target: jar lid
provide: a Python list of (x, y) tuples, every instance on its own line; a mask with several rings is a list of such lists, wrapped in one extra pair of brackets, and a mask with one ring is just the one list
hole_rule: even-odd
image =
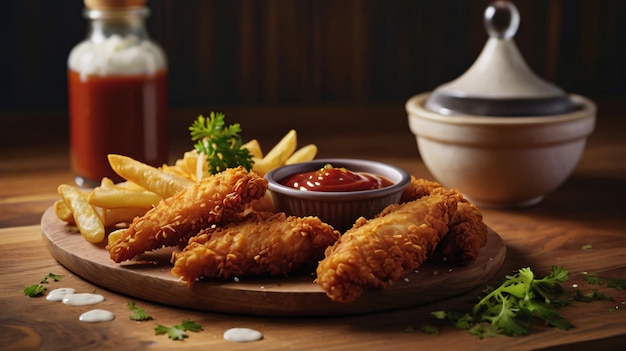
[(88, 9), (107, 10), (118, 9), (122, 8), (143, 7), (146, 5), (147, 0), (84, 0), (85, 7), (90, 8)]
[(462, 114), (493, 116), (529, 116), (562, 114), (573, 111), (573, 104), (569, 96), (561, 89), (537, 76), (525, 62), (513, 39), (519, 26), (520, 16), (515, 4), (508, 1), (495, 1), (485, 9), (483, 22), (489, 37), (481, 53), (474, 64), (465, 73), (455, 80), (440, 86), (431, 93), (425, 104), (425, 108), (434, 112), (445, 115)]

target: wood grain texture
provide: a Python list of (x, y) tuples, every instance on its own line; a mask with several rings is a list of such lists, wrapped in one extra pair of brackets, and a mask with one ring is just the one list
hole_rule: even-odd
[[(0, 147), (0, 319), (0, 349), (7, 350), (251, 350), (343, 351), (348, 350), (509, 350), (621, 350), (626, 343), (625, 307), (626, 291), (586, 283), (580, 272), (598, 272), (607, 277), (626, 279), (626, 221), (624, 200), (626, 196), (626, 137), (625, 99), (598, 101), (598, 125), (574, 174), (556, 191), (535, 207), (517, 210), (483, 210), (485, 221), (506, 243), (506, 257), (501, 267), (487, 284), (457, 296), (410, 308), (367, 314), (315, 317), (251, 316), (175, 307), (112, 291), (74, 274), (56, 261), (43, 241), (40, 223), (43, 213), (57, 196), (56, 189), (59, 184), (73, 182), (67, 147), (61, 134), (49, 133), (55, 128), (44, 128), (47, 138), (56, 138), (59, 148), (46, 143), (36, 145), (30, 130), (17, 128), (11, 134), (26, 135), (16, 147)], [(401, 105), (365, 106), (250, 107), (231, 106), (226, 109), (233, 116), (242, 116), (242, 125), (250, 137), (259, 137), (264, 145), (274, 144), (290, 127), (296, 127), (303, 141), (319, 143), (324, 157), (361, 157), (395, 164), (414, 174), (426, 177), (431, 176), (418, 156), (414, 139), (406, 128), (406, 115)], [(569, 270), (569, 280), (564, 284), (565, 296), (571, 297), (577, 289), (587, 294), (597, 289), (614, 301), (575, 302), (559, 309), (559, 314), (576, 324), (574, 329), (563, 331), (537, 323), (528, 337), (499, 337), (480, 339), (447, 323), (434, 320), (429, 313), (440, 310), (468, 312), (486, 285), (497, 286), (504, 276), (528, 266), (539, 276), (547, 274), (554, 263)], [(74, 307), (23, 296), (24, 287), (38, 282), (49, 272), (65, 276), (60, 282), (51, 282), (47, 288), (70, 287), (80, 292), (95, 292), (105, 295), (106, 301), (97, 307), (113, 311), (117, 318), (111, 322), (89, 325), (78, 321), (78, 316), (90, 307)], [(182, 343), (154, 333), (155, 324), (174, 325), (188, 318), (201, 324), (204, 331), (192, 334)], [(244, 326), (262, 331), (265, 339), (253, 344), (236, 344), (223, 340), (222, 333), (229, 328)], [(130, 320), (125, 304), (133, 300), (153, 316), (154, 320), (140, 323)], [(23, 121), (48, 120), (46, 111), (31, 115), (20, 113), (0, 114), (1, 121), (14, 120), (17, 126), (23, 126)], [(190, 147), (183, 127), (171, 131), (182, 141), (180, 149), (172, 150), (173, 157)], [(435, 325), (440, 335), (427, 335), (418, 330), (425, 325)], [(357, 121), (383, 115), (385, 123), (371, 125)], [(180, 116), (192, 116), (202, 109), (181, 110)], [(321, 117), (321, 123), (304, 128), (316, 116)]]
[(471, 265), (463, 267), (455, 267), (442, 261), (432, 260), (426, 262), (415, 272), (408, 273), (403, 280), (396, 281), (389, 289), (368, 291), (352, 303), (344, 304), (332, 302), (314, 281), (314, 276), (308, 272), (285, 278), (251, 278), (241, 277), (237, 281), (203, 280), (190, 286), (171, 275), (171, 255), (173, 248), (166, 248), (141, 255), (134, 260), (119, 264), (110, 260), (107, 250), (101, 245), (94, 245), (87, 242), (73, 226), (69, 226), (57, 218), (51, 207), (43, 215), (41, 222), (44, 241), (57, 261), (74, 273), (95, 284), (120, 293), (142, 299), (174, 306), (208, 311), (267, 316), (316, 316), (362, 314), (412, 307), (436, 301), (461, 294), (487, 282), (500, 267), (506, 256), (506, 245), (498, 234), (490, 229), (487, 245), (481, 250), (479, 258)]

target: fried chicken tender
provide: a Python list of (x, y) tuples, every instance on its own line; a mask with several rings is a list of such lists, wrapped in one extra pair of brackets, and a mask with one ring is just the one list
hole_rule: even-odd
[(174, 276), (181, 278), (190, 285), (201, 277), (221, 278), (226, 279), (236, 276), (265, 275), (282, 275), (297, 269), (314, 266), (324, 255), (324, 250), (339, 238), (340, 233), (316, 217), (303, 217), (287, 216), (283, 213), (258, 213), (254, 212), (247, 215), (243, 221), (206, 229), (190, 239), (186, 249), (171, 256), (174, 266), (171, 271)]
[[(478, 208), (466, 199), (464, 197), (458, 204), (458, 210), (450, 226), (450, 230), (446, 235), (437, 250), (450, 262), (456, 265), (466, 265), (472, 263), (477, 257), (480, 249), (486, 245), (487, 239), (488, 227), (483, 221), (483, 217)], [(411, 181), (408, 187), (404, 190), (400, 201), (401, 203), (415, 200), (434, 193), (448, 191), (441, 184), (429, 180), (412, 177)], [(458, 192), (455, 189), (449, 191)]]
[(147, 211), (145, 215), (135, 218), (120, 240), (108, 248), (112, 260), (119, 263), (133, 258), (139, 254), (166, 246), (175, 246), (182, 240), (187, 240), (189, 236), (195, 234), (200, 230), (214, 224), (226, 223), (239, 219), (246, 204), (256, 199), (263, 197), (267, 189), (267, 181), (256, 173), (247, 171), (242, 167), (228, 169), (203, 179), (183, 190), (174, 196), (163, 200), (155, 207)]
[(399, 205), (390, 205), (376, 217), (370, 220), (363, 218), (358, 219), (354, 226), (343, 234), (337, 242), (326, 250), (325, 257), (317, 266), (317, 282), (331, 300), (344, 303), (351, 302), (361, 295), (364, 290), (372, 288), (384, 288), (407, 273), (419, 267), (436, 248), (439, 243), (449, 230), (449, 226), (457, 211), (457, 205), (461, 198), (459, 193), (442, 191)]
[(411, 180), (408, 186), (406, 187), (401, 196), (400, 203), (409, 202), (431, 194), (436, 190), (445, 190), (441, 184), (437, 182), (421, 178), (416, 178), (415, 176), (411, 176)]

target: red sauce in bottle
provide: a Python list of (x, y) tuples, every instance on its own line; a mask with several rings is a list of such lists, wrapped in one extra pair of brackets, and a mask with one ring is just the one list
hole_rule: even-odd
[(384, 177), (364, 172), (353, 172), (343, 168), (335, 168), (330, 165), (327, 165), (316, 171), (300, 173), (295, 174), (282, 179), (279, 183), (286, 186), (305, 191), (339, 192), (360, 191), (377, 189), (390, 186), (394, 183)]
[(122, 180), (112, 170), (107, 159), (107, 154), (112, 153), (122, 154), (154, 166), (160, 166), (167, 162), (167, 73), (161, 70), (154, 75), (115, 75), (103, 76), (91, 75), (82, 81), (79, 73), (70, 69), (68, 74), (71, 154), (72, 167), (77, 175), (89, 181), (98, 182), (105, 176), (117, 181)]

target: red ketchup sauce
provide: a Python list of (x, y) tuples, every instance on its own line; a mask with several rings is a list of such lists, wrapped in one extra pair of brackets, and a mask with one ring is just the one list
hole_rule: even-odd
[(163, 70), (152, 76), (142, 75), (119, 76), (88, 76), (86, 80), (81, 80), (79, 72), (68, 70), (71, 158), (72, 167), (76, 175), (90, 181), (100, 181), (102, 177), (109, 177), (115, 180), (122, 180), (112, 170), (107, 159), (107, 154), (112, 153), (121, 154), (154, 166), (161, 166), (167, 162), (167, 74)]
[(311, 172), (298, 173), (287, 177), (278, 182), (281, 184), (293, 188), (305, 191), (336, 192), (362, 191), (383, 188), (394, 184), (384, 177), (364, 172), (353, 172), (344, 168), (335, 168), (330, 165), (327, 165), (322, 168)]

